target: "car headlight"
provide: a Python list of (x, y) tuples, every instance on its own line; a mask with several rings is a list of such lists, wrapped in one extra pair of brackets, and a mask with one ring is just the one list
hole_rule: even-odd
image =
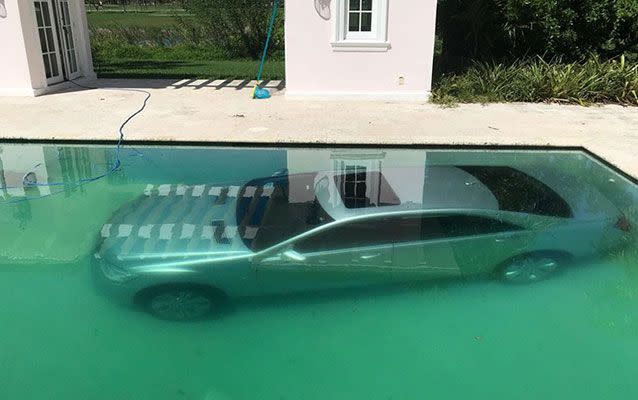
[(135, 278), (135, 274), (131, 273), (131, 272), (103, 261), (102, 261), (100, 266), (101, 270), (105, 277), (112, 281), (119, 283), (123, 283), (131, 280)]

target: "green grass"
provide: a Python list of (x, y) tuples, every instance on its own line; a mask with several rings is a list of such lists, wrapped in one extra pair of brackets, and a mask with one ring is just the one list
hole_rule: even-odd
[[(232, 59), (214, 45), (204, 40), (194, 43), (192, 38), (184, 36), (184, 31), (178, 27), (179, 18), (190, 18), (183, 10), (167, 9), (160, 9), (149, 11), (132, 11), (124, 12), (120, 9), (87, 13), (90, 30), (95, 69), (99, 77), (108, 78), (158, 78), (177, 79), (186, 78), (209, 79), (251, 79), (255, 77), (259, 61), (240, 59)], [(263, 79), (284, 79), (284, 62), (279, 58), (266, 63), (263, 74)]]
[(105, 28), (128, 27), (158, 27), (162, 28), (177, 24), (179, 18), (192, 18), (191, 16), (180, 11), (172, 12), (130, 12), (108, 11), (101, 11), (99, 12), (88, 12), (87, 15), (89, 26), (92, 28)]
[[(105, 78), (160, 78), (175, 79), (186, 78), (209, 79), (253, 79), (257, 72), (258, 62), (253, 60), (162, 60), (126, 59), (122, 58), (103, 60), (95, 65), (98, 77)], [(264, 68), (263, 79), (284, 79), (284, 61), (268, 61)]]
[(638, 64), (627, 64), (623, 56), (620, 60), (602, 61), (595, 57), (580, 63), (562, 63), (558, 61), (546, 61), (539, 58), (528, 61), (519, 61), (508, 65), (500, 64), (478, 63), (462, 73), (442, 76), (435, 85), (432, 98), (433, 102), (441, 104), (501, 102), (553, 102), (585, 105), (595, 103), (633, 105), (638, 105)]

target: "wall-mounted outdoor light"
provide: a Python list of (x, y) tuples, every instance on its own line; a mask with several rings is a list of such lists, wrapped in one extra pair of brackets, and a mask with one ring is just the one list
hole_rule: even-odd
[(5, 4), (5, 0), (0, 0), (0, 18), (5, 18), (7, 17), (7, 13)]

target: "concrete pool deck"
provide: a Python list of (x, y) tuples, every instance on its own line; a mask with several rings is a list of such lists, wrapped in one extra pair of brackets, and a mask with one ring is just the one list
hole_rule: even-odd
[(117, 139), (117, 130), (123, 120), (140, 106), (144, 97), (143, 93), (108, 90), (108, 88), (133, 88), (147, 90), (152, 95), (145, 110), (125, 128), (126, 140), (169, 142), (253, 143), (292, 144), (305, 143), (335, 145), (341, 144), (428, 145), (465, 145), (582, 147), (638, 179), (638, 108), (615, 106), (598, 106), (588, 107), (547, 104), (474, 104), (448, 108), (426, 103), (409, 102), (302, 100), (284, 98), (280, 81), (267, 84), (274, 91), (271, 99), (258, 101), (250, 99), (252, 88), (246, 81), (174, 80), (113, 80), (78, 81), (84, 85), (101, 87), (101, 89), (87, 90), (68, 84), (58, 92), (34, 98), (16, 97), (0, 97), (0, 139), (103, 141)]

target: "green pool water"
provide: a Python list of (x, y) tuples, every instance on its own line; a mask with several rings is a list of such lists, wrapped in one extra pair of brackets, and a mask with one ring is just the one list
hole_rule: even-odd
[[(125, 147), (120, 152), (122, 167), (102, 179), (78, 185), (77, 180), (98, 176), (111, 168), (117, 156), (112, 146), (0, 144), (0, 355), (0, 399), (156, 399), (228, 400), (233, 399), (384, 399), (632, 399), (638, 397), (638, 243), (630, 234), (623, 246), (591, 259), (580, 260), (552, 279), (528, 285), (511, 285), (488, 279), (455, 279), (394, 286), (235, 300), (231, 311), (199, 322), (166, 322), (133, 308), (122, 306), (97, 290), (91, 278), (92, 259), (102, 226), (121, 206), (140, 196), (148, 185), (245, 182), (287, 169), (289, 173), (339, 169), (351, 165), (379, 168), (448, 165), (503, 165), (530, 171), (541, 177), (552, 175), (562, 177), (560, 189), (586, 207), (593, 189), (623, 212), (633, 226), (638, 226), (638, 188), (630, 181), (584, 153), (573, 151), (504, 151), (455, 150), (151, 147), (147, 146)], [(23, 187), (24, 177), (31, 172), (30, 179), (55, 186)]]

